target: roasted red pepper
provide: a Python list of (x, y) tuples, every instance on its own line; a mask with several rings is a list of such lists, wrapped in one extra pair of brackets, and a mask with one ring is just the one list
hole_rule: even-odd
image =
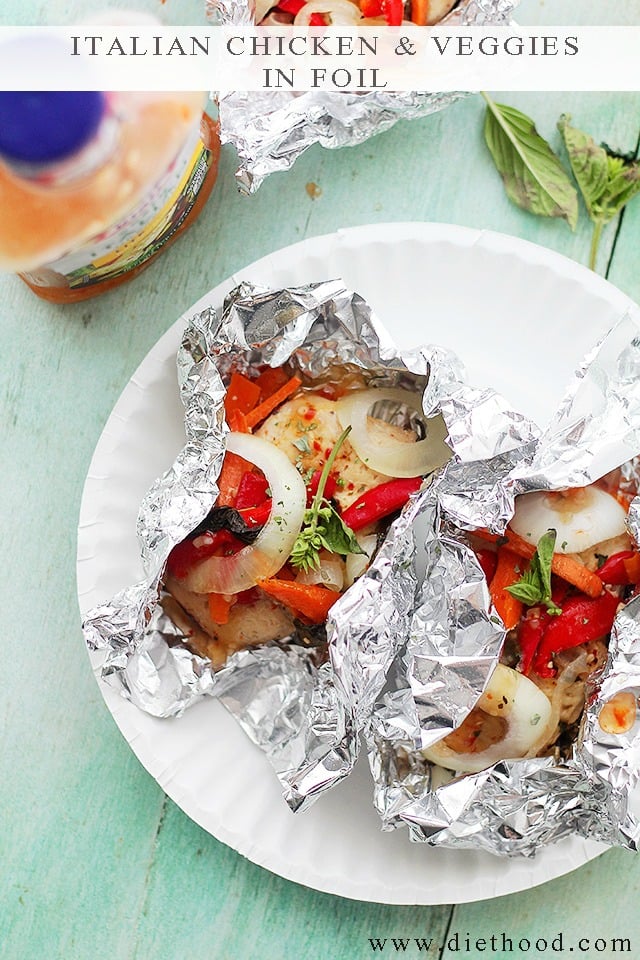
[(628, 585), (640, 583), (640, 553), (631, 550), (620, 552), (609, 557), (597, 572), (603, 582), (610, 585)]
[[(318, 469), (313, 474), (307, 488), (307, 506), (310, 506), (317, 492), (322, 474), (322, 469)], [(335, 477), (330, 473), (325, 484), (324, 493), (324, 497), (330, 500), (335, 494), (337, 487), (337, 482)]]
[[(295, 17), (308, 0), (280, 0), (276, 8), (290, 14)], [(258, 378), (258, 383), (260, 382), (260, 378)]]
[(239, 484), (237, 493), (234, 505), (236, 509), (241, 510), (251, 507), (256, 507), (264, 503), (267, 498), (268, 483), (265, 477), (259, 473), (247, 472), (243, 476)]
[(252, 527), (262, 526), (268, 522), (272, 509), (272, 500), (268, 499), (258, 506), (253, 507), (249, 507), (239, 511), (247, 526)]
[(404, 5), (403, 0), (383, 0), (382, 8), (386, 21), (389, 26), (399, 26), (402, 24), (404, 12)]
[(379, 520), (398, 510), (405, 505), (411, 495), (419, 489), (422, 483), (422, 477), (390, 480), (366, 492), (347, 508), (342, 515), (343, 522), (354, 531), (361, 529), (369, 524)]
[(555, 676), (555, 669), (552, 664), (552, 655), (557, 652), (605, 637), (610, 633), (620, 599), (606, 590), (601, 597), (594, 599), (586, 597), (575, 596), (565, 601), (561, 615), (551, 619), (533, 659), (533, 669), (542, 677)]
[(475, 551), (476, 556), (485, 576), (487, 583), (491, 583), (496, 571), (497, 565), (497, 552), (491, 550), (480, 548)]
[(242, 542), (226, 529), (215, 532), (205, 532), (191, 539), (187, 539), (175, 546), (169, 556), (167, 563), (167, 572), (180, 579), (185, 577), (194, 566), (214, 555), (232, 555), (244, 546)]
[(360, 0), (360, 8), (364, 18), (373, 18), (381, 15), (383, 8), (383, 0)]
[(309, 26), (314, 27), (323, 27), (328, 25), (327, 20), (325, 14), (319, 13), (312, 13), (309, 18)]

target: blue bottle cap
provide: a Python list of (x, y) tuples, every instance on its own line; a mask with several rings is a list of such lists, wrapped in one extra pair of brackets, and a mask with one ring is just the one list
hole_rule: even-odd
[(9, 163), (28, 164), (47, 164), (61, 161), (77, 152), (95, 136), (105, 111), (105, 98), (102, 92), (62, 92), (0, 92), (0, 153)]

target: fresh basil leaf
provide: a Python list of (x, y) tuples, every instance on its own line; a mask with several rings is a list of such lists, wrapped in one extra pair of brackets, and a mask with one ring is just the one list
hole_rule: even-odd
[(598, 147), (592, 137), (580, 130), (570, 125), (571, 116), (565, 114), (559, 119), (558, 128), (564, 141), (572, 171), (579, 187), (589, 215), (592, 219), (600, 215), (600, 203), (609, 178), (609, 173), (607, 153), (604, 148)]
[(542, 588), (542, 600), (547, 603), (551, 598), (551, 568), (557, 535), (556, 529), (549, 529), (540, 539), (532, 562), (535, 564)]
[(330, 516), (327, 520), (323, 522), (324, 529), (323, 534), (323, 540), (327, 549), (334, 553), (342, 555), (353, 554), (365, 554), (352, 531), (345, 523), (332, 507)]
[(640, 190), (640, 164), (597, 144), (591, 136), (570, 125), (571, 116), (563, 115), (560, 119), (558, 126), (563, 138), (573, 173), (580, 188), (587, 210), (592, 221), (599, 221), (603, 225), (609, 223)]
[(578, 216), (578, 198), (577, 193), (557, 156), (546, 141), (538, 134), (533, 120), (513, 107), (495, 103), (484, 93), (487, 104), (484, 131), (485, 140), (504, 183), (507, 194), (514, 203), (532, 213), (544, 216), (565, 218), (572, 230), (576, 227)]
[(525, 582), (524, 578), (506, 589), (511, 595), (528, 606), (533, 606), (541, 602), (540, 590), (538, 584)]

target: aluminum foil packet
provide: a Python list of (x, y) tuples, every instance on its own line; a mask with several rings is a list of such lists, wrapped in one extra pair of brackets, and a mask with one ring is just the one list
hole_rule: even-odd
[[(621, 689), (640, 695), (640, 600), (631, 601), (616, 618), (607, 666), (593, 682), (579, 740), (570, 757), (501, 762), (481, 773), (457, 777), (427, 763), (419, 752), (460, 724), (478, 701), (498, 659), (506, 631), (491, 604), (486, 580), (464, 533), (482, 526), (502, 533), (513, 512), (516, 494), (586, 484), (623, 463), (620, 485), (635, 489), (640, 473), (640, 317), (624, 317), (584, 361), (551, 423), (542, 431), (496, 393), (468, 385), (462, 363), (437, 345), (399, 352), (365, 301), (337, 280), (288, 290), (266, 291), (244, 284), (231, 292), (220, 312), (214, 305), (188, 319), (178, 358), (178, 378), (185, 409), (186, 445), (171, 468), (153, 486), (141, 506), (138, 529), (146, 578), (91, 612), (83, 626), (88, 647), (105, 652), (101, 675), (141, 708), (158, 717), (176, 717), (202, 696), (218, 697), (272, 763), (291, 809), (301, 810), (351, 772), (364, 734), (374, 781), (374, 802), (386, 830), (408, 825), (410, 838), (436, 845), (479, 848), (503, 855), (531, 855), (546, 843), (573, 833), (635, 848), (640, 835), (637, 782), (640, 765), (640, 722), (623, 736), (605, 735), (597, 720), (602, 704)], [(283, 365), (287, 360), (313, 381), (338, 364), (357, 369), (376, 384), (424, 387), (423, 410), (428, 417), (440, 411), (446, 422), (453, 459), (416, 494), (389, 530), (369, 569), (332, 608), (327, 625), (328, 657), (301, 636), (236, 653), (219, 672), (190, 651), (184, 635), (158, 605), (161, 579), (168, 554), (207, 514), (215, 502), (226, 429), (223, 402), (230, 370)], [(640, 537), (640, 498), (632, 503), (628, 525), (634, 536)]]
[[(220, 136), (223, 143), (233, 143), (240, 161), (236, 177), (241, 192), (253, 194), (270, 173), (290, 169), (298, 157), (315, 142), (332, 149), (358, 144), (391, 127), (400, 119), (413, 119), (435, 113), (466, 95), (461, 93), (396, 92), (372, 91), (364, 93), (311, 91), (300, 93), (283, 91), (245, 92), (235, 91), (219, 97)], [(461, 0), (443, 21), (442, 25), (507, 25), (520, 0)], [(204, 0), (207, 17), (213, 22), (236, 25), (252, 24), (255, 13), (255, 0)]]
[(401, 570), (412, 561), (401, 545), (411, 543), (407, 535), (398, 535), (392, 546), (383, 546), (367, 574), (359, 580), (357, 593), (380, 596), (375, 616), (360, 623), (352, 613), (353, 591), (349, 591), (332, 609), (327, 632), (340, 646), (358, 642), (365, 671), (356, 678), (343, 675), (301, 633), (284, 642), (238, 652), (216, 673), (208, 661), (190, 652), (185, 636), (159, 605), (162, 575), (169, 553), (205, 518), (216, 501), (227, 427), (224, 418), (225, 383), (234, 369), (246, 372), (264, 366), (279, 367), (288, 361), (309, 380), (320, 378), (337, 365), (362, 371), (366, 378), (385, 386), (408, 385), (420, 390), (428, 384), (427, 403), (433, 405), (458, 385), (463, 369), (455, 356), (438, 347), (399, 352), (362, 297), (346, 289), (340, 280), (287, 290), (267, 291), (243, 284), (231, 292), (220, 312), (214, 305), (188, 318), (177, 360), (179, 388), (185, 411), (186, 445), (170, 469), (154, 484), (142, 504), (138, 519), (138, 535), (146, 578), (89, 613), (83, 628), (89, 649), (105, 651), (101, 675), (142, 709), (157, 717), (177, 717), (191, 704), (205, 695), (218, 697), (271, 760), (292, 810), (300, 808), (350, 773), (358, 753), (358, 733), (369, 705), (382, 689), (385, 672), (404, 628), (413, 597), (414, 580), (404, 583)]
[[(488, 599), (486, 582), (473, 551), (467, 546), (465, 531), (482, 528), (502, 533), (513, 513), (515, 495), (536, 490), (553, 490), (589, 484), (622, 464), (621, 486), (637, 490), (640, 479), (637, 454), (640, 450), (640, 311), (623, 318), (583, 361), (555, 416), (538, 438), (515, 446), (503, 424), (480, 396), (467, 395), (464, 403), (441, 403), (455, 457), (397, 523), (396, 537), (412, 523), (419, 585), (406, 639), (365, 724), (375, 789), (375, 804), (386, 829), (407, 825), (412, 839), (440, 846), (483, 849), (495, 854), (532, 856), (543, 845), (572, 833), (637, 850), (640, 834), (640, 721), (624, 734), (606, 734), (597, 719), (604, 704), (620, 691), (640, 696), (640, 598), (633, 599), (617, 614), (606, 667), (587, 684), (587, 703), (578, 740), (568, 755), (501, 762), (479, 773), (457, 776), (427, 762), (421, 752), (460, 724), (478, 700), (501, 650), (505, 632)], [(637, 543), (640, 532), (640, 497), (631, 503), (628, 526)], [(366, 617), (366, 598), (359, 613)]]

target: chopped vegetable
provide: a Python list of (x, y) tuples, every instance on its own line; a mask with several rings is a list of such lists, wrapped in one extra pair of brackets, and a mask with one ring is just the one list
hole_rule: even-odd
[(245, 474), (251, 470), (251, 466), (247, 461), (231, 452), (229, 450), (227, 445), (227, 451), (225, 455), (221, 472), (218, 481), (219, 493), (217, 503), (220, 506), (234, 506), (241, 481)]
[(264, 503), (267, 498), (268, 483), (264, 475), (253, 472), (247, 472), (241, 479), (236, 497), (235, 504), (236, 509), (241, 511), (249, 507), (255, 507)]
[(246, 422), (248, 427), (252, 428), (256, 426), (261, 422), (279, 406), (300, 388), (302, 381), (297, 377), (293, 375), (285, 384), (264, 400), (246, 416)]
[(342, 521), (351, 529), (356, 531), (391, 514), (405, 505), (411, 495), (419, 489), (422, 483), (422, 477), (416, 477), (405, 479), (391, 480), (377, 486), (363, 494), (342, 513)]
[(285, 581), (278, 579), (258, 580), (258, 586), (270, 596), (287, 606), (296, 613), (315, 623), (322, 623), (326, 618), (331, 607), (340, 598), (340, 593), (319, 585), (308, 585), (299, 583), (295, 581)]
[(403, 0), (383, 0), (383, 12), (388, 25), (391, 26), (399, 26), (402, 24), (404, 11), (404, 5)]
[(542, 641), (545, 630), (551, 619), (550, 615), (540, 607), (531, 607), (521, 621), (518, 630), (518, 641), (520, 648), (520, 661), (518, 665), (519, 671), (525, 675), (529, 673), (534, 657)]
[(497, 551), (482, 548), (474, 551), (485, 576), (488, 584), (491, 582), (495, 573), (497, 565)]
[(175, 546), (168, 557), (167, 566), (168, 573), (179, 579), (185, 578), (193, 567), (213, 556), (219, 555), (225, 552), (235, 552), (241, 549), (245, 545), (226, 529), (213, 532), (204, 532), (197, 536), (185, 540)]
[[(342, 427), (351, 426), (350, 442), (361, 461), (369, 468), (390, 477), (409, 478), (425, 475), (440, 467), (451, 458), (451, 450), (444, 441), (449, 433), (441, 416), (426, 418), (423, 412), (420, 394), (406, 390), (373, 388), (348, 392), (337, 401), (336, 411)], [(382, 438), (373, 435), (369, 425), (369, 417), (372, 409), (383, 402), (405, 408), (421, 421), (424, 439), (407, 442), (394, 439), (386, 435)]]
[[(289, 376), (286, 370), (282, 367), (266, 367), (255, 380), (256, 385), (260, 388), (260, 399), (264, 400), (273, 394), (283, 386), (289, 380)], [(285, 0), (285, 2), (291, 2), (291, 4), (299, 4), (299, 9), (305, 4), (300, 0)], [(282, 4), (278, 5), (283, 8)], [(292, 10), (286, 12), (293, 12)]]
[(249, 433), (251, 432), (247, 424), (246, 415), (235, 409), (227, 418), (228, 425), (231, 431), (237, 433)]
[(630, 550), (620, 552), (609, 557), (599, 569), (598, 574), (603, 583), (611, 585), (628, 585), (640, 583), (640, 553)]
[(490, 591), (493, 603), (503, 622), (506, 630), (511, 630), (518, 624), (523, 610), (523, 603), (506, 590), (518, 581), (522, 573), (522, 559), (515, 553), (504, 546), (499, 548), (496, 571), (490, 585)]
[(559, 614), (560, 610), (553, 602), (551, 594), (551, 569), (556, 539), (556, 531), (550, 528), (540, 539), (528, 569), (520, 579), (512, 585), (506, 587), (510, 594), (528, 606), (533, 606), (539, 603), (546, 605), (547, 612), (553, 615)]
[[(598, 575), (588, 570), (586, 566), (570, 556), (554, 553), (551, 566), (552, 572), (594, 599), (602, 594), (603, 586), (602, 581)], [(477, 537), (492, 543), (503, 543), (520, 556), (527, 559), (531, 559), (537, 549), (509, 528), (502, 537), (481, 529), (474, 531)]]
[(565, 601), (561, 615), (553, 619), (547, 626), (533, 661), (533, 669), (542, 677), (555, 676), (555, 670), (551, 658), (554, 653), (605, 637), (610, 633), (620, 599), (606, 590), (599, 598), (571, 597)]
[(225, 410), (228, 420), (231, 415), (236, 412), (243, 414), (249, 413), (256, 405), (260, 397), (260, 386), (238, 372), (233, 372), (224, 401)]
[(279, 571), (289, 555), (301, 527), (306, 505), (306, 489), (302, 479), (285, 454), (271, 443), (254, 435), (229, 433), (227, 437), (227, 450), (258, 467), (265, 476), (272, 494), (273, 508), (268, 520), (253, 543), (229, 557), (212, 556), (191, 570), (184, 581), (186, 587), (197, 593), (213, 593), (236, 594), (254, 586), (259, 579), (270, 577)]
[(208, 597), (208, 604), (210, 616), (214, 623), (221, 625), (228, 623), (230, 611), (234, 598), (220, 594), (212, 593)]
[(412, 0), (411, 7), (411, 21), (417, 25), (423, 26), (428, 23), (429, 15), (429, 0)]

